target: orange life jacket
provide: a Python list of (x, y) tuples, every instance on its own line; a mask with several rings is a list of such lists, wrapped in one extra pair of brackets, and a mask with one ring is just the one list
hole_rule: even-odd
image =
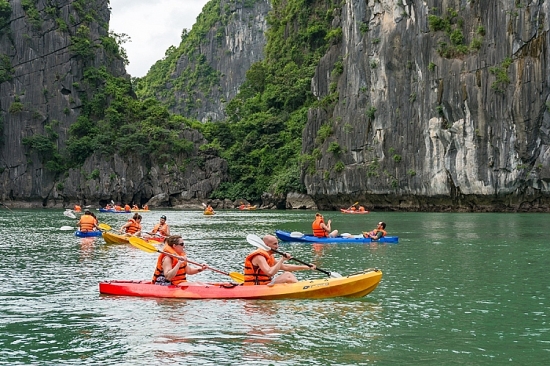
[(141, 230), (141, 224), (137, 222), (137, 221), (133, 219), (130, 219), (127, 221), (131, 223), (131, 225), (125, 228), (125, 232), (130, 234), (134, 234), (139, 231)]
[(313, 235), (316, 237), (327, 237), (327, 234), (325, 230), (321, 227), (321, 223), (323, 223), (324, 222), (321, 216), (318, 217), (317, 216), (315, 220), (312, 224)]
[(360, 206), (358, 210), (360, 212), (364, 212), (365, 210), (366, 209), (362, 206)]
[(81, 212), (81, 206), (77, 205), (74, 206), (74, 211), (77, 212)]
[(113, 208), (117, 211), (122, 211), (122, 207), (118, 205), (117, 205)]
[(93, 231), (96, 220), (93, 216), (85, 214), (81, 218), (79, 222), (80, 230), (80, 231), (84, 232)]
[(126, 212), (130, 212), (131, 209), (129, 205), (127, 203), (124, 207), (124, 209)]
[(168, 225), (165, 223), (161, 225), (159, 222), (158, 225), (157, 223), (151, 232), (153, 233), (153, 234), (158, 232), (163, 236), (167, 236), (168, 234)]
[(272, 277), (267, 275), (262, 271), (260, 267), (253, 265), (252, 260), (255, 256), (259, 255), (263, 256), (266, 260), (268, 265), (271, 266), (275, 265), (276, 262), (274, 257), (269, 252), (262, 249), (259, 249), (249, 254), (245, 259), (244, 266), (244, 285), (266, 285), (271, 281)]
[[(179, 283), (186, 282), (186, 274), (187, 260), (185, 263), (181, 265), (176, 274), (170, 281), (172, 285), (178, 285)], [(163, 252), (158, 257), (155, 271), (152, 279), (152, 283), (156, 282), (158, 277), (162, 276), (164, 277), (163, 267), (162, 264), (163, 260), (166, 256)], [(175, 255), (179, 255), (173, 248), (166, 244), (162, 250), (163, 251)], [(177, 266), (178, 259), (171, 256), (172, 263), (172, 267)]]
[(375, 229), (368, 234), (375, 236), (378, 232), (382, 232), (382, 236), (380, 237), (383, 237), (387, 235), (387, 232), (385, 230), (381, 229), (382, 230)]

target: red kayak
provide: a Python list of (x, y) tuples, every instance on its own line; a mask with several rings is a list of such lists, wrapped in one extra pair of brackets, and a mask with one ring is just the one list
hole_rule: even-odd
[(348, 276), (337, 278), (327, 278), (301, 281), (291, 284), (276, 284), (271, 287), (266, 285), (246, 286), (230, 283), (210, 283), (188, 282), (182, 286), (164, 286), (153, 284), (149, 281), (116, 280), (99, 282), (99, 293), (109, 295), (166, 298), (199, 299), (316, 299), (338, 297), (362, 297), (373, 291), (379, 283), (382, 277), (382, 272), (377, 269), (368, 269)]
[(343, 213), (350, 214), (366, 214), (370, 212), (366, 210), (364, 211), (360, 211), (356, 210), (354, 211), (346, 209), (341, 209), (339, 210)]

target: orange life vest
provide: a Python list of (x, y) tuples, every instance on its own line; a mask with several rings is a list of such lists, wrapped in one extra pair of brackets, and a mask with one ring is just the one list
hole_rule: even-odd
[(153, 233), (157, 233), (157, 231), (163, 236), (167, 236), (168, 234), (168, 225), (165, 223), (161, 225), (160, 223), (157, 223), (151, 232)]
[(93, 231), (96, 220), (93, 216), (85, 214), (81, 218), (79, 222), (80, 230), (80, 231), (84, 232)]
[(360, 206), (358, 210), (360, 212), (364, 212), (365, 210), (366, 209), (362, 206)]
[[(186, 282), (186, 273), (187, 261), (180, 266), (177, 272), (170, 282), (173, 285), (178, 285), (179, 283)], [(155, 271), (152, 279), (152, 283), (156, 283), (157, 279), (161, 276), (164, 277), (163, 267), (162, 264), (163, 260), (166, 256), (163, 252), (158, 257)], [(162, 250), (163, 251), (175, 255), (179, 255), (173, 248), (166, 244)], [(171, 256), (172, 263), (172, 267), (175, 267), (177, 265), (178, 259)]]
[(74, 211), (77, 212), (81, 212), (81, 206), (77, 205), (74, 206)]
[(125, 228), (125, 232), (130, 234), (134, 234), (139, 231), (141, 230), (141, 224), (137, 222), (137, 221), (133, 219), (130, 219), (127, 221), (131, 223), (131, 225)]
[(370, 235), (375, 236), (378, 232), (382, 232), (382, 237), (386, 236), (387, 234), (387, 232), (386, 231), (382, 229), (382, 230), (375, 229), (369, 233)]
[(327, 234), (325, 230), (321, 227), (321, 223), (323, 223), (324, 222), (321, 216), (318, 217), (317, 216), (315, 220), (312, 224), (313, 235), (316, 237), (327, 237)]
[(131, 211), (131, 209), (129, 205), (127, 203), (124, 207), (124, 211), (129, 212)]
[(274, 257), (269, 252), (262, 249), (259, 249), (249, 254), (245, 259), (244, 266), (244, 285), (266, 285), (271, 281), (272, 277), (267, 275), (262, 271), (260, 267), (253, 265), (252, 260), (255, 256), (259, 255), (263, 256), (266, 260), (268, 265), (271, 266), (275, 265), (276, 262)]

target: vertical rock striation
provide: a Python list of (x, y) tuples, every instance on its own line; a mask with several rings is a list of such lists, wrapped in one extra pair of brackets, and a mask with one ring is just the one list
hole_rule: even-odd
[[(323, 153), (316, 163), (316, 172), (304, 173), (304, 183), (320, 208), (335, 208), (357, 200), (379, 209), (499, 211), (550, 210), (550, 76), (548, 63), (550, 2), (546, 1), (473, 1), (346, 0), (334, 25), (343, 31), (342, 41), (330, 49), (320, 63), (312, 82), (312, 90), (319, 99), (333, 98), (334, 103), (310, 111), (303, 137), (303, 153), (311, 155), (315, 148)], [(317, 138), (321, 126), (330, 126), (332, 133), (324, 142)], [(336, 83), (335, 91), (331, 90), (331, 83)]]

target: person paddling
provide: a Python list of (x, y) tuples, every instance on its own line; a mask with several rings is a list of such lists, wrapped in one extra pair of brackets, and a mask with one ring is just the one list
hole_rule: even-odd
[[(315, 264), (307, 265), (292, 265), (284, 263), (292, 257), (287, 253), (277, 261), (274, 257), (272, 250), (267, 251), (263, 249), (258, 249), (246, 256), (244, 266), (245, 266), (244, 273), (245, 280), (244, 285), (266, 285), (271, 286), (282, 283), (294, 283), (298, 282), (297, 278), (289, 271), (308, 270), (316, 270)], [(263, 242), (270, 248), (274, 250), (278, 250), (278, 241), (276, 237), (272, 235), (267, 235), (263, 238)], [(274, 277), (280, 270), (286, 271), (279, 276)]]
[(166, 217), (167, 216), (163, 215), (160, 218), (160, 222), (156, 224), (149, 234), (154, 236), (158, 236), (165, 237), (170, 236), (170, 230), (169, 226), (166, 222)]
[[(171, 256), (161, 253), (158, 258), (154, 274), (153, 273), (152, 283), (154, 284), (166, 286), (173, 285), (184, 285), (187, 280), (187, 275), (191, 275), (199, 273), (208, 268), (207, 264), (203, 264), (199, 267), (191, 267), (187, 265), (187, 261), (185, 253), (185, 246), (183, 238), (177, 234), (166, 238), (165, 241), (165, 245), (162, 251), (174, 255)], [(173, 256), (177, 256), (179, 258), (174, 258)]]
[(141, 224), (142, 216), (136, 213), (135, 213), (132, 218), (128, 220), (128, 222), (123, 225), (119, 231), (125, 235), (126, 236), (137, 236), (137, 237), (141, 236), (141, 228), (142, 230)]

